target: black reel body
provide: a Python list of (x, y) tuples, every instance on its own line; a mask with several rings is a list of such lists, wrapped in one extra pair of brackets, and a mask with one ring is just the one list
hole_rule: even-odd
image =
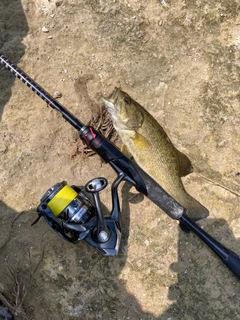
[(66, 181), (57, 183), (48, 190), (42, 197), (39, 205), (37, 209), (39, 216), (37, 220), (33, 224), (37, 222), (42, 215), (52, 229), (60, 236), (64, 239), (75, 244), (81, 240), (85, 241), (106, 256), (117, 254), (119, 249), (121, 237), (121, 226), (119, 204), (117, 190), (118, 184), (122, 181), (118, 178), (112, 186), (112, 212), (110, 217), (104, 217), (102, 213), (99, 192), (107, 186), (107, 180), (104, 178), (97, 178), (88, 182), (85, 187), (85, 191), (92, 194), (93, 200), (92, 202), (83, 191), (79, 187), (73, 186), (69, 186)]

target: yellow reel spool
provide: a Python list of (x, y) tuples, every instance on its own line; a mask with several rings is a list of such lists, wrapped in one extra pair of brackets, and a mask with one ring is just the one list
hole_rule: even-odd
[(77, 192), (68, 185), (65, 185), (48, 203), (49, 208), (50, 208), (56, 218), (74, 199), (75, 199), (78, 194)]

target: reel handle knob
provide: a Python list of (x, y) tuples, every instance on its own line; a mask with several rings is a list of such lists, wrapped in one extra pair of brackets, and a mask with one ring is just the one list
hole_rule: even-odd
[(87, 192), (92, 193), (99, 192), (104, 189), (107, 185), (107, 180), (105, 178), (101, 177), (100, 178), (96, 178), (91, 180), (86, 184), (85, 189)]

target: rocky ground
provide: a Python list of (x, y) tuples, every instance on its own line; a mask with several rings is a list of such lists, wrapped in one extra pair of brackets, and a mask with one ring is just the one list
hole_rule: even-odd
[[(198, 224), (226, 246), (240, 254), (239, 242), (240, 232), (239, 203), (240, 187), (240, 126), (239, 81), (240, 58), (240, 9), (238, 1), (138, 0), (91, 0), (87, 1), (65, 0), (0, 0), (0, 51), (32, 77), (51, 94), (59, 90), (62, 96), (58, 101), (86, 124), (93, 113), (102, 107), (100, 96), (110, 94), (116, 86), (120, 86), (149, 111), (162, 125), (175, 145), (192, 160), (196, 172), (183, 179), (186, 189), (210, 210), (210, 216)], [(43, 193), (56, 182), (65, 180), (72, 184), (83, 186), (88, 180), (102, 175), (110, 181), (101, 197), (107, 213), (111, 209), (110, 186), (116, 174), (95, 155), (91, 157), (83, 157), (79, 151), (78, 133), (31, 91), (6, 70), (0, 69), (0, 157), (0, 232), (0, 292), (9, 300), (14, 302), (15, 316), (24, 319), (83, 319), (124, 319), (138, 320), (142, 319), (181, 320), (203, 319), (216, 320), (239, 319), (240, 282), (207, 247), (193, 234), (185, 234), (179, 229), (178, 224), (127, 184), (121, 185), (121, 199), (124, 232), (119, 256), (106, 258), (84, 243), (72, 245), (59, 238), (43, 220), (31, 227), (37, 215), (35, 210)]]

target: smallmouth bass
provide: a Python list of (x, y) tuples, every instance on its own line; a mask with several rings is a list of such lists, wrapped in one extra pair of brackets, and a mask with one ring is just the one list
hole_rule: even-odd
[(187, 209), (187, 213), (189, 217), (196, 221), (207, 217), (209, 213), (207, 209), (201, 204), (187, 193), (181, 180), (182, 177), (192, 172), (192, 166), (188, 157), (176, 149), (161, 126), (150, 114), (150, 113), (135, 101), (126, 93), (115, 87), (113, 94), (108, 98), (102, 97), (103, 102), (111, 117), (113, 124), (123, 143), (122, 152), (129, 158), (132, 156), (138, 165), (148, 174), (171, 196), (184, 207)]

